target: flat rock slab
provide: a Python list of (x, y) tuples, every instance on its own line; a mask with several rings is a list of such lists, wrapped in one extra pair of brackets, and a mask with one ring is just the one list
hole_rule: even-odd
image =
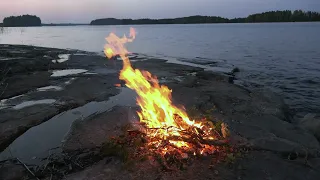
[(252, 151), (243, 158), (237, 160), (233, 163), (228, 165), (221, 163), (223, 164), (210, 165), (210, 158), (204, 158), (196, 160), (186, 169), (182, 171), (162, 171), (157, 164), (149, 161), (140, 163), (136, 166), (127, 168), (120, 160), (113, 158), (107, 158), (88, 168), (83, 171), (67, 176), (66, 179), (71, 180), (84, 180), (95, 179), (99, 180), (108, 179), (141, 179), (152, 180), (156, 179), (163, 180), (169, 180), (192, 179), (201, 180), (214, 179), (223, 180), (246, 179), (250, 180), (263, 179), (281, 180), (286, 179), (299, 180), (303, 179), (310, 180), (317, 180), (320, 174), (320, 170), (319, 167), (315, 168), (310, 168), (304, 164), (303, 160), (289, 160), (285, 157), (273, 153), (261, 151)]
[(35, 72), (28, 74), (21, 74), (9, 77), (8, 76), (2, 86), (0, 86), (0, 92), (3, 92), (2, 96), (2, 99), (10, 98), (16, 96), (23, 94), (36, 89), (37, 88), (47, 86), (49, 85), (49, 78), (51, 73), (50, 73), (46, 71), (40, 71), (36, 72)]
[(254, 151), (249, 154), (246, 158), (240, 161), (241, 167), (243, 170), (243, 179), (253, 180), (258, 179), (266, 179), (281, 180), (286, 179), (299, 180), (303, 179), (308, 180), (317, 180), (320, 176), (320, 171), (319, 167), (313, 168), (305, 164), (304, 159), (289, 160), (286, 156), (279, 155), (269, 152), (258, 151)]
[[(209, 168), (210, 162), (210, 158), (205, 158), (197, 160), (186, 170), (179, 172), (172, 172), (170, 173), (161, 171), (159, 167), (151, 162), (140, 163), (133, 169), (128, 170), (124, 169), (125, 165), (114, 157), (110, 159), (106, 159), (91, 167), (81, 172), (71, 175), (66, 179), (182, 179), (287, 179), (299, 179), (304, 178), (317, 180), (320, 170), (318, 164), (318, 159), (314, 158), (319, 150), (319, 144), (315, 137), (306, 131), (296, 126), (285, 121), (285, 113), (282, 108), (282, 103), (273, 108), (272, 97), (259, 97), (260, 93), (254, 94), (241, 88), (219, 80), (207, 80), (191, 77), (187, 77), (181, 82), (174, 82), (168, 83), (168, 86), (173, 89), (173, 96), (174, 102), (182, 104), (188, 108), (196, 105), (199, 113), (203, 113), (215, 106), (219, 109), (211, 114), (216, 117), (214, 119), (226, 121), (232, 133), (231, 139), (240, 139), (239, 143), (244, 144), (251, 149), (245, 157), (237, 159), (235, 164), (228, 166), (221, 164), (216, 165), (213, 169)], [(107, 112), (91, 119), (80, 123), (80, 126), (75, 124), (72, 132), (66, 143), (70, 145), (68, 150), (73, 150), (73, 147), (90, 148), (100, 146), (105, 141), (107, 141), (106, 136), (119, 134), (113, 130), (120, 129), (123, 119), (128, 119), (128, 112), (120, 107), (118, 107), (112, 111)], [(312, 167), (304, 164), (307, 157), (308, 162), (314, 162)], [(265, 109), (276, 108), (277, 112), (265, 110)], [(116, 120), (108, 121), (103, 121), (111, 118)], [(108, 131), (101, 131), (101, 127)], [(192, 84), (197, 86), (196, 88), (191, 86)], [(247, 106), (241, 104), (246, 102)], [(256, 104), (263, 104), (263, 107)], [(92, 137), (97, 137), (94, 141)], [(195, 84), (195, 81), (200, 83)]]
[(69, 180), (84, 180), (95, 179), (99, 180), (106, 179), (112, 179), (117, 180), (124, 179), (128, 179), (132, 180), (136, 179), (155, 180), (153, 179), (166, 180), (172, 180), (189, 179), (202, 180), (215, 179), (219, 180), (226, 179), (237, 179), (237, 176), (231, 168), (227, 168), (223, 166), (218, 167), (214, 168), (209, 168), (210, 160), (208, 159), (199, 160), (193, 163), (193, 165), (182, 171), (176, 171), (170, 172), (166, 171), (162, 171), (157, 164), (148, 161), (141, 163), (137, 166), (133, 168), (125, 168), (122, 162), (117, 159), (113, 158), (106, 158), (95, 165), (81, 172), (67, 176), (66, 179)]
[(63, 146), (63, 150), (66, 152), (70, 152), (81, 149), (89, 149), (99, 147), (104, 143), (108, 141), (112, 136), (117, 136), (123, 134), (123, 128), (133, 120), (130, 120), (135, 113), (134, 109), (130, 107), (124, 107), (116, 106), (109, 111), (89, 118), (82, 121), (80, 120), (74, 122), (71, 128), (71, 131), (66, 139), (66, 141)]

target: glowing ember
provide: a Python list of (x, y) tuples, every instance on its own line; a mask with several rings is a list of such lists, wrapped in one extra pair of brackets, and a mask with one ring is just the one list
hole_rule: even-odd
[(157, 151), (163, 155), (173, 151), (178, 151), (181, 155), (185, 152), (192, 154), (190, 155), (203, 154), (213, 154), (216, 150), (215, 145), (221, 136), (217, 132), (213, 130), (213, 125), (204, 121), (198, 122), (190, 119), (185, 111), (172, 104), (171, 97), (171, 91), (167, 86), (159, 85), (158, 79), (149, 72), (147, 71), (141, 71), (138, 69), (133, 69), (127, 55), (128, 51), (124, 46), (125, 43), (134, 41), (136, 35), (135, 30), (131, 27), (129, 38), (124, 35), (121, 39), (112, 32), (106, 39), (108, 43), (105, 47), (104, 53), (109, 59), (115, 56), (120, 56), (123, 61), (123, 68), (120, 73), (120, 79), (125, 81), (126, 86), (136, 91), (138, 95), (137, 102), (141, 109), (138, 113), (141, 122), (146, 128), (146, 136), (148, 149)]

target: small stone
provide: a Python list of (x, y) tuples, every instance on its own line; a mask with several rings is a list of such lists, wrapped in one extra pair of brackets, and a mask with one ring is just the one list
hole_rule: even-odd
[(216, 170), (213, 172), (217, 175), (220, 173), (218, 172), (220, 171)]

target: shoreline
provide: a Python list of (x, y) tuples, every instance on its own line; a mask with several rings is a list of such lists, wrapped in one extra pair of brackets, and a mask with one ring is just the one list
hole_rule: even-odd
[(221, 23), (188, 23), (182, 24), (184, 23), (178, 24), (180, 23), (174, 24), (123, 24), (105, 25), (100, 25), (82, 24), (52, 24), (54, 25), (48, 24), (44, 24), (40, 26), (17, 26), (13, 27), (7, 26), (0, 26), (0, 28), (17, 28), (36, 27), (61, 27), (80, 26), (137, 26), (156, 25), (203, 25), (224, 24), (222, 25), (231, 24), (276, 24), (287, 23), (285, 24), (292, 23), (290, 24), (297, 23), (320, 23), (320, 21), (303, 21), (291, 22), (287, 21), (289, 22), (243, 22), (239, 23), (235, 22)]
[[(205, 176), (199, 176), (194, 168), (188, 168), (187, 173), (178, 172), (172, 175), (156, 171), (157, 165), (147, 169), (145, 163), (138, 164), (134, 172), (119, 169), (122, 163), (117, 157), (106, 157), (101, 154), (100, 149), (110, 136), (119, 135), (121, 127), (127, 124), (135, 115), (135, 107), (134, 93), (130, 92), (118, 78), (118, 74), (122, 67), (122, 62), (115, 60), (108, 61), (103, 57), (84, 51), (58, 49), (19, 45), (0, 45), (1, 49), (0, 53), (0, 79), (5, 79), (3, 84), (9, 84), (1, 87), (2, 96), (0, 105), (1, 129), (0, 149), (5, 150), (10, 143), (10, 154), (27, 164), (36, 163), (42, 159), (50, 159), (49, 150), (60, 146), (57, 159), (52, 160), (53, 164), (64, 161), (69, 157), (76, 157), (70, 163), (59, 167), (54, 177), (59, 179), (59, 171), (68, 174), (66, 179), (77, 179), (81, 176), (85, 176), (90, 179), (99, 174), (106, 178), (124, 179), (134, 176), (146, 179), (151, 179), (160, 175), (172, 178), (193, 178), (204, 179), (217, 176), (215, 172), (207, 169), (206, 158), (197, 160), (192, 166), (198, 165)], [(173, 102), (178, 105), (183, 105), (189, 112), (194, 111), (198, 115), (206, 115), (213, 121), (223, 121), (229, 125), (233, 144), (246, 144), (250, 150), (245, 157), (237, 159), (234, 168), (229, 169), (223, 165), (217, 165), (220, 177), (230, 179), (241, 177), (248, 179), (254, 179), (268, 176), (262, 171), (266, 168), (269, 173), (279, 178), (284, 176), (286, 171), (278, 171), (285, 166), (292, 176), (297, 178), (302, 176), (303, 172), (311, 172), (310, 179), (319, 177), (320, 167), (315, 165), (316, 171), (309, 167), (300, 166), (299, 162), (305, 158), (307, 152), (310, 162), (320, 163), (319, 157), (320, 145), (316, 138), (311, 134), (297, 125), (290, 123), (292, 119), (286, 110), (288, 108), (278, 96), (270, 92), (259, 92), (251, 91), (230, 83), (230, 76), (220, 73), (205, 71), (201, 68), (171, 63), (166, 60), (149, 57), (141, 57), (134, 53), (131, 57), (133, 67), (146, 70), (157, 76), (161, 84), (167, 85), (172, 90)], [(10, 172), (4, 173), (7, 167), (13, 168), (13, 172), (21, 171), (21, 166), (14, 164), (15, 160), (7, 161), (0, 159), (0, 179), (9, 179)], [(296, 152), (300, 155), (292, 160), (284, 159), (280, 154), (289, 155)], [(36, 149), (41, 149), (34, 160), (32, 146)], [(23, 171), (21, 177), (31, 176), (28, 172)], [(50, 177), (49, 171), (38, 176)], [(237, 169), (238, 164), (247, 168)], [(67, 55), (67, 60), (63, 60), (62, 55)], [(102, 172), (105, 168), (109, 169), (108, 173)], [(54, 124), (56, 129), (49, 131)], [(35, 137), (41, 140), (33, 142)], [(121, 83), (121, 88), (114, 86)], [(110, 163), (104, 164), (107, 158)], [(207, 112), (214, 107), (213, 111)], [(44, 165), (40, 162), (42, 169)]]

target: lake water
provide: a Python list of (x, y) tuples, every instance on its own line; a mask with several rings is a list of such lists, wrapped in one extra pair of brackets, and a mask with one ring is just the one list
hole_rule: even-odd
[[(268, 88), (282, 95), (293, 110), (302, 115), (306, 113), (320, 113), (320, 23), (270, 23), (260, 24), (214, 24), (192, 25), (147, 25), (133, 26), (138, 32), (136, 41), (128, 45), (128, 49), (133, 52), (166, 58), (174, 58), (178, 60), (204, 64), (210, 64), (210, 62), (217, 62), (215, 65), (232, 69), (233, 66), (239, 67), (241, 71), (237, 76), (243, 81), (244, 85), (253, 88)], [(51, 47), (77, 49), (97, 52), (101, 52), (105, 43), (105, 37), (111, 32), (121, 35), (128, 32), (130, 26), (73, 26), (71, 27), (46, 27), (12, 28), (5, 29), (4, 33), (0, 35), (0, 43), (7, 44), (22, 44)]]

